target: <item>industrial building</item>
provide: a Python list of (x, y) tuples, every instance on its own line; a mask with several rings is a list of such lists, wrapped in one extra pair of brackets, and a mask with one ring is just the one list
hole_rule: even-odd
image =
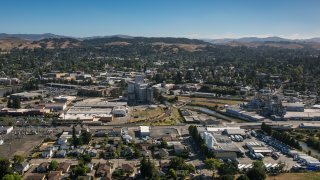
[(154, 102), (153, 89), (148, 83), (144, 83), (144, 76), (142, 75), (136, 75), (134, 83), (133, 81), (128, 82), (128, 103), (131, 104), (137, 104), (152, 103)]
[(265, 118), (259, 115), (254, 112), (243, 111), (243, 110), (238, 109), (229, 107), (229, 108), (226, 109), (226, 113), (235, 117), (248, 121), (261, 121), (265, 119)]
[(55, 97), (52, 99), (56, 102), (62, 103), (71, 102), (75, 100), (76, 100), (76, 96), (67, 96), (62, 95)]
[(109, 89), (108, 89), (104, 86), (94, 86), (92, 87), (82, 87), (78, 89), (78, 95), (81, 96), (98, 97), (103, 97), (109, 95)]
[(231, 152), (235, 153), (239, 156), (242, 156), (244, 153), (245, 152), (243, 148), (238, 146), (233, 142), (226, 136), (222, 136), (221, 134), (216, 134), (206, 131), (200, 134), (201, 136), (204, 140), (207, 147), (215, 153), (222, 153)]
[(304, 106), (306, 106), (302, 103), (293, 103), (283, 102), (282, 105), (285, 109), (286, 111), (299, 112), (304, 112)]
[(33, 92), (22, 92), (20, 93), (11, 94), (10, 97), (11, 98), (18, 98), (23, 101), (31, 100), (35, 99), (39, 99), (43, 96), (42, 95), (41, 93)]

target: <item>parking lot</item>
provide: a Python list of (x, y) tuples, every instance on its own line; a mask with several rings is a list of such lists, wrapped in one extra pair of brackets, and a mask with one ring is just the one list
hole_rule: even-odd
[(244, 148), (246, 152), (244, 155), (244, 157), (238, 158), (239, 162), (239, 164), (246, 164), (244, 165), (253, 164), (251, 163), (255, 161), (258, 160), (253, 158), (248, 154), (249, 150), (247, 149), (245, 144), (248, 142), (257, 142), (270, 149), (275, 152), (277, 152), (281, 155), (280, 156), (278, 159), (274, 159), (274, 158), (270, 156), (266, 156), (261, 160), (266, 164), (270, 164), (274, 165), (275, 164), (279, 164), (280, 162), (285, 163), (285, 170), (290, 170), (297, 162), (294, 161), (293, 158), (286, 155), (276, 150), (276, 149), (257, 138), (255, 137), (251, 137), (250, 139), (248, 138), (244, 139), (243, 142), (234, 142), (239, 146), (240, 146)]

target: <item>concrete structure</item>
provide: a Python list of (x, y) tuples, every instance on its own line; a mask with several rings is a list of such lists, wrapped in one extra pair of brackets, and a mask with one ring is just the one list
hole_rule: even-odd
[(132, 81), (128, 82), (128, 103), (131, 104), (138, 104), (149, 103), (153, 103), (154, 101), (153, 93), (154, 95), (153, 89), (148, 83), (144, 83), (144, 79), (142, 75), (137, 75), (134, 82)]

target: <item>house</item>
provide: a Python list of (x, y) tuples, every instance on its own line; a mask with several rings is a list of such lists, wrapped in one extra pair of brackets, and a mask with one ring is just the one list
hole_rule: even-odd
[(41, 157), (44, 158), (49, 158), (53, 156), (53, 151), (51, 148), (50, 150), (46, 150), (42, 152)]
[(64, 144), (60, 146), (59, 149), (62, 150), (69, 150), (70, 149), (70, 145), (66, 144)]
[(48, 174), (48, 180), (60, 180), (61, 178), (62, 172), (60, 171), (50, 171)]
[(60, 162), (57, 170), (62, 171), (62, 173), (68, 173), (70, 169), (71, 163), (67, 162), (61, 162), (61, 164)]
[(92, 177), (87, 175), (88, 176), (78, 176), (78, 178), (76, 179), (81, 180), (92, 180), (93, 178)]
[(135, 168), (134, 164), (133, 164), (125, 163), (127, 164), (122, 164), (121, 168), (126, 172), (130, 175), (129, 176), (133, 177), (134, 175), (135, 177)]
[(15, 173), (16, 172), (20, 173), (18, 174), (24, 174), (27, 170), (28, 172), (28, 170), (30, 167), (30, 163), (26, 162), (25, 162), (18, 164), (14, 166)]
[(66, 150), (60, 150), (56, 153), (55, 157), (60, 158), (64, 158), (66, 155)]
[(77, 156), (77, 157), (81, 155), (82, 154), (84, 150), (79, 148), (78, 148), (76, 149), (75, 149), (69, 152), (69, 154), (73, 156)]
[(87, 152), (90, 157), (96, 157), (97, 155), (97, 151), (98, 150), (92, 149)]
[(67, 143), (67, 138), (65, 137), (60, 137), (57, 142), (58, 145), (62, 145)]
[(36, 173), (32, 173), (25, 178), (27, 180), (45, 180), (45, 174)]
[(86, 166), (90, 171), (91, 172), (93, 170), (94, 166), (92, 163), (87, 163)]
[(110, 177), (111, 179), (112, 171), (112, 167), (108, 164), (104, 164), (100, 163), (96, 172), (96, 176), (101, 177)]
[(169, 153), (166, 149), (162, 148), (160, 148), (158, 152), (159, 157), (163, 159), (168, 158), (169, 154)]
[(37, 172), (39, 173), (43, 173), (47, 172), (49, 164), (48, 162), (44, 162), (40, 164), (36, 169)]
[(174, 150), (176, 155), (179, 155), (185, 152), (186, 150), (184, 145), (180, 144), (174, 144)]
[(110, 157), (114, 157), (115, 156), (116, 148), (117, 147), (111, 145), (106, 147), (105, 156), (106, 158)]

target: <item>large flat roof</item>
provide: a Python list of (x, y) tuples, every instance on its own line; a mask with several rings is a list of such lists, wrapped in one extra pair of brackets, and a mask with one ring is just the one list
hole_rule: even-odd
[(140, 132), (150, 132), (150, 127), (148, 126), (140, 126)]

